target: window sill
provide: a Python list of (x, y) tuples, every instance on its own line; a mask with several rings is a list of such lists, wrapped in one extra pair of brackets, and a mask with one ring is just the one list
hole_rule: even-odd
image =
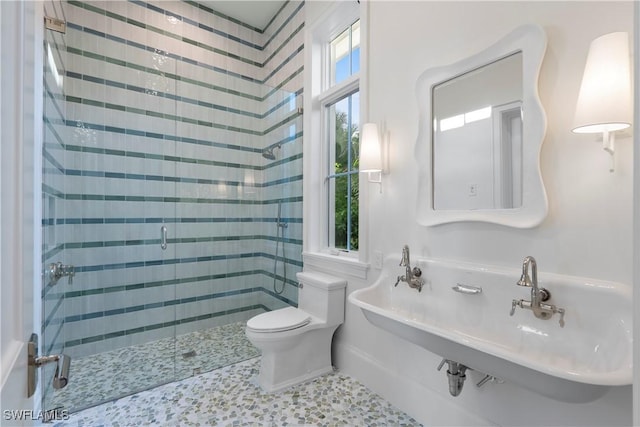
[(346, 275), (361, 279), (367, 279), (367, 272), (369, 268), (369, 264), (361, 262), (358, 260), (350, 257), (316, 252), (303, 252), (303, 265), (310, 268), (324, 271), (336, 275)]

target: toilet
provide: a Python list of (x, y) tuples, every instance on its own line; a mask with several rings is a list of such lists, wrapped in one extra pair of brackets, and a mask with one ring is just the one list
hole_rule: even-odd
[(262, 352), (260, 371), (258, 377), (258, 384), (267, 392), (274, 392), (327, 373), (333, 370), (331, 362), (331, 344), (333, 335), (338, 326), (344, 322), (344, 312), (346, 280), (315, 272), (299, 272), (297, 278), (299, 283), (298, 308), (289, 307), (260, 314), (248, 320), (246, 328), (246, 335), (250, 342)]

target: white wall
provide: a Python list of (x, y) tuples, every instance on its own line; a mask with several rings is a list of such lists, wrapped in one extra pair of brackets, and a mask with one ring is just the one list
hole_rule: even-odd
[[(383, 194), (371, 191), (369, 208), (371, 234), (369, 252), (398, 253), (405, 243), (410, 245), (413, 257), (435, 257), (506, 266), (518, 266), (526, 255), (536, 256), (541, 271), (603, 279), (632, 284), (632, 138), (619, 138), (616, 173), (609, 173), (607, 156), (592, 136), (571, 134), (573, 114), (589, 43), (598, 36), (613, 31), (633, 31), (633, 2), (420, 2), (370, 1), (369, 112), (368, 120), (385, 124), (391, 133), (390, 175), (385, 176)], [(538, 228), (523, 230), (483, 223), (457, 223), (428, 228), (417, 225), (415, 207), (417, 188), (417, 169), (414, 152), (418, 128), (418, 108), (414, 89), (418, 76), (427, 68), (451, 63), (482, 50), (517, 26), (527, 22), (543, 25), (548, 37), (548, 46), (539, 81), (540, 96), (548, 117), (548, 128), (541, 154), (541, 168), (549, 199), (550, 214)], [(376, 328), (365, 320), (359, 309), (347, 303), (345, 323), (335, 336), (335, 359), (340, 369), (357, 377), (382, 395), (427, 425), (476, 425), (485, 423), (508, 425), (630, 425), (632, 415), (631, 387), (616, 388), (597, 401), (587, 404), (566, 404), (549, 400), (509, 384), (490, 384), (479, 390), (469, 380), (461, 396), (454, 398), (448, 395), (445, 374), (435, 371), (439, 357)], [(366, 282), (349, 278), (348, 293), (372, 283), (379, 272), (372, 270)], [(476, 373), (471, 373), (471, 381), (477, 382)]]

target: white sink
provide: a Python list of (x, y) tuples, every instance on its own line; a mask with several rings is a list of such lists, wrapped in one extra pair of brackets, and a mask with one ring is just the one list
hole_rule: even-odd
[[(394, 287), (398, 275), (404, 274), (404, 267), (398, 267), (400, 257), (387, 257), (380, 277), (372, 286), (350, 293), (349, 301), (362, 309), (367, 319), (375, 325), (443, 357), (463, 364), (472, 369), (513, 383), (551, 398), (567, 402), (583, 403), (597, 399), (613, 386), (629, 385), (632, 381), (632, 295), (630, 287), (617, 283), (544, 273), (544, 264), (538, 266), (538, 284), (551, 292), (550, 303), (565, 309), (565, 327), (560, 327), (558, 314), (547, 320), (537, 319), (532, 311), (518, 308), (513, 316), (509, 315), (513, 298), (530, 300), (530, 289), (515, 285), (521, 274), (521, 268), (512, 269), (440, 260), (417, 260), (425, 283), (420, 293), (403, 282)], [(483, 288), (479, 294), (463, 294), (451, 290), (458, 283)]]

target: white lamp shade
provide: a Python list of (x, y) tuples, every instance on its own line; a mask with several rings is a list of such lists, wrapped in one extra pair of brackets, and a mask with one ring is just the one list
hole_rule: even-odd
[(632, 121), (632, 103), (629, 40), (628, 33), (624, 32), (617, 32), (604, 35), (592, 41), (589, 51), (576, 107), (573, 133), (595, 133), (615, 131), (629, 127)]
[(381, 147), (379, 137), (378, 128), (375, 123), (366, 123), (362, 126), (360, 144), (359, 172), (377, 172), (382, 170), (381, 151)]

